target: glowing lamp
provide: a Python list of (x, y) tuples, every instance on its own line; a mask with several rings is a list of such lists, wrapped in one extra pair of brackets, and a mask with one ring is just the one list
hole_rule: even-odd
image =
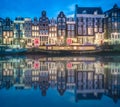
[(72, 44), (72, 39), (70, 37), (68, 40), (67, 38), (67, 43), (68, 45)]
[(34, 63), (34, 67), (35, 69), (39, 69), (40, 67), (40, 65), (38, 61), (35, 61)]
[(34, 41), (35, 46), (36, 45), (39, 45), (39, 39), (37, 37)]
[(67, 64), (67, 68), (70, 69), (72, 68), (72, 63), (70, 62), (68, 63)]

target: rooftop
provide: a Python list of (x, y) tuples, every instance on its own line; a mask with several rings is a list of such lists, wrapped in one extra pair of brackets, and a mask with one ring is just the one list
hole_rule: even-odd
[(78, 5), (76, 5), (76, 14), (95, 14), (95, 13), (99, 14), (103, 14), (103, 12), (101, 8), (102, 7), (78, 7)]

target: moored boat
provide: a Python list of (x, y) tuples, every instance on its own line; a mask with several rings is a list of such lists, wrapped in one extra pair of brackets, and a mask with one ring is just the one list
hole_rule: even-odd
[(8, 54), (6, 55), (15, 54), (27, 52), (27, 49), (25, 48), (12, 48), (8, 46), (0, 46), (0, 55), (4, 55)]

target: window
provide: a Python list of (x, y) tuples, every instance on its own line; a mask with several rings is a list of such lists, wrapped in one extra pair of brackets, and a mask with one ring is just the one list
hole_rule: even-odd
[(36, 26), (34, 26), (34, 30), (36, 30)]
[(98, 13), (98, 11), (95, 11), (94, 14), (97, 15)]
[(36, 30), (39, 30), (39, 28), (40, 27), (36, 26)]
[(88, 28), (88, 35), (93, 35), (93, 28)]
[(88, 12), (85, 10), (81, 13), (86, 14)]
[(54, 32), (55, 31), (58, 29), (54, 28)]
[(118, 33), (118, 38), (119, 40), (120, 36)]
[(114, 16), (114, 13), (112, 13), (112, 16)]
[(58, 35), (61, 36), (61, 30), (58, 30)]
[(70, 30), (70, 25), (68, 25), (68, 30)]
[(112, 34), (112, 38), (114, 39), (114, 34)]
[(114, 16), (117, 16), (117, 13), (115, 11)]
[(61, 18), (58, 18), (58, 22), (61, 22)]
[(13, 36), (13, 32), (11, 30), (10, 35), (11, 38)]
[(80, 27), (78, 27), (78, 34), (81, 35), (82, 33), (82, 28)]
[(116, 19), (112, 17), (112, 22), (116, 21), (114, 20)]
[(39, 32), (37, 32), (37, 36), (39, 36)]
[(63, 18), (62, 21), (65, 22), (65, 18)]
[(74, 30), (74, 25), (71, 25), (71, 30)]
[(87, 33), (87, 29), (85, 28), (83, 28), (83, 35), (86, 35)]
[(62, 29), (66, 29), (66, 27), (64, 23), (62, 26)]
[(72, 36), (71, 35), (71, 32), (69, 30), (68, 32), (68, 37)]
[(118, 16), (120, 16), (120, 12), (118, 12)]
[(102, 32), (102, 28), (99, 28), (99, 32)]
[(23, 30), (23, 24), (20, 24), (20, 30)]
[(3, 32), (3, 36), (6, 36), (6, 32)]
[(62, 23), (63, 26), (65, 26), (65, 23)]
[(65, 30), (62, 31), (62, 36), (65, 36)]
[(94, 32), (98, 32), (98, 28), (94, 28)]
[(35, 30), (35, 26), (32, 26), (32, 30)]
[(16, 24), (16, 29), (19, 30), (20, 29), (19, 24)]
[(32, 36), (34, 36), (34, 32), (32, 32)]
[(72, 37), (74, 37), (74, 31), (71, 32)]
[(23, 37), (23, 32), (20, 32), (20, 37)]
[(31, 43), (31, 39), (28, 39), (28, 43)]

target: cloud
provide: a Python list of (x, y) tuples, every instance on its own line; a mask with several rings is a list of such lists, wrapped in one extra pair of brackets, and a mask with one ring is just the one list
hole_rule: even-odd
[(74, 14), (69, 14), (71, 15), (67, 15), (67, 17), (74, 17)]
[(73, 4), (68, 6), (68, 10), (71, 11), (75, 11), (75, 3)]
[(78, 3), (75, 2), (67, 6), (66, 10), (65, 11), (66, 16), (69, 17), (74, 17), (75, 9), (75, 5)]

